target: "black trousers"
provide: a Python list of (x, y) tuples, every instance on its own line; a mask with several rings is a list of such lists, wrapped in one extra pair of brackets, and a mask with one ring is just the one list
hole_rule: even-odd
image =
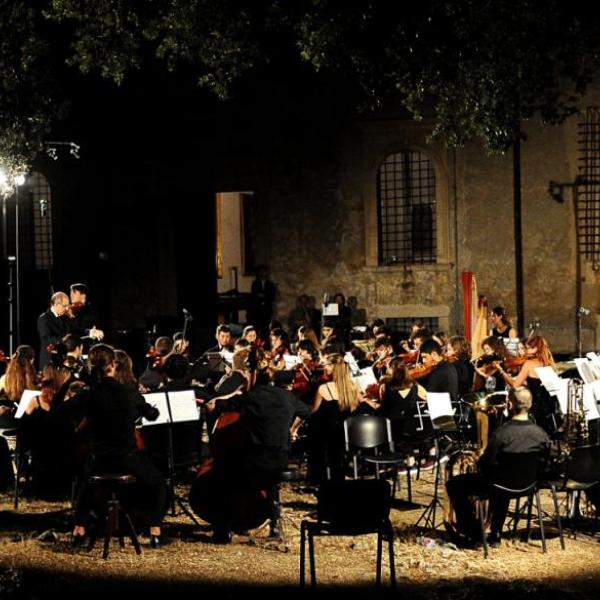
[(85, 476), (77, 498), (74, 518), (76, 525), (87, 526), (94, 500), (92, 487), (88, 482), (90, 476), (103, 473), (120, 474), (130, 474), (135, 476), (140, 490), (140, 496), (144, 501), (144, 508), (147, 513), (150, 526), (160, 526), (167, 509), (167, 488), (165, 480), (159, 469), (153, 464), (145, 452), (141, 451), (135, 451), (127, 454), (115, 456), (110, 455), (102, 456), (95, 456), (87, 466)]
[(490, 502), (491, 524), (491, 534), (500, 534), (507, 514), (509, 501), (508, 497), (502, 494), (489, 494), (489, 483), (487, 479), (478, 473), (459, 475), (447, 481), (446, 486), (447, 492), (456, 516), (458, 532), (472, 539), (481, 539), (481, 526), (476, 516), (473, 503), (469, 497), (478, 496), (482, 498), (489, 498)]

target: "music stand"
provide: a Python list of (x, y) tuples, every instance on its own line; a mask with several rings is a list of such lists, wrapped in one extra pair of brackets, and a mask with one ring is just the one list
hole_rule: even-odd
[(457, 431), (457, 429), (449, 393), (435, 393), (427, 392), (427, 399), (428, 410), (433, 429), (433, 439), (435, 450), (434, 483), (434, 490), (432, 499), (416, 522), (415, 526), (419, 526), (422, 521), (424, 529), (436, 529), (436, 514), (438, 505), (442, 512), (444, 508), (439, 497), (438, 489), (440, 476), (440, 460), (439, 439), (447, 433)]
[(176, 504), (197, 526), (201, 525), (180, 496), (175, 493), (175, 465), (173, 443), (173, 424), (178, 423), (200, 421), (200, 416), (198, 412), (194, 390), (170, 391), (165, 389), (161, 392), (143, 395), (147, 402), (159, 410), (159, 417), (154, 421), (143, 420), (143, 425), (167, 425), (167, 450), (169, 491), (171, 498), (171, 516), (176, 517)]

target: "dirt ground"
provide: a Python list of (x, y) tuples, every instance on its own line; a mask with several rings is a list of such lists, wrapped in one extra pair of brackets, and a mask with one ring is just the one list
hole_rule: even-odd
[[(146, 537), (142, 537), (143, 554), (138, 557), (129, 543), (123, 549), (113, 540), (108, 561), (103, 560), (100, 541), (91, 552), (70, 549), (68, 535), (71, 525), (71, 516), (68, 503), (24, 499), (16, 513), (9, 495), (0, 498), (0, 560), (3, 570), (0, 580), (0, 597), (47, 597), (48, 593), (60, 593), (63, 597), (115, 593), (127, 590), (159, 595), (204, 590), (226, 597), (235, 597), (250, 590), (280, 595), (298, 593), (300, 522), (316, 509), (316, 496), (299, 490), (297, 484), (285, 483), (282, 490), (285, 542), (269, 541), (267, 525), (244, 536), (234, 536), (233, 544), (222, 546), (209, 543), (209, 527), (195, 525), (186, 515), (168, 516), (164, 530), (170, 541), (157, 551), (150, 548)], [(414, 485), (412, 505), (407, 503), (405, 489), (397, 493), (391, 514), (396, 537), (394, 545), (398, 586), (393, 593), (416, 598), (488, 598), (498, 596), (530, 597), (534, 596), (592, 598), (600, 587), (600, 545), (593, 535), (568, 535), (565, 552), (561, 550), (556, 530), (547, 518), (548, 553), (543, 555), (539, 536), (534, 535), (529, 542), (503, 540), (500, 548), (490, 550), (490, 557), (484, 560), (482, 550), (457, 550), (450, 544), (443, 527), (426, 533), (414, 525), (432, 496), (432, 472), (428, 472)], [(322, 537), (315, 540), (318, 592), (373, 593), (375, 578), (375, 534), (356, 537)], [(384, 552), (384, 583), (380, 593), (390, 592), (388, 563)], [(546, 495), (543, 503), (550, 510), (549, 499)], [(370, 507), (355, 507), (365, 511)]]

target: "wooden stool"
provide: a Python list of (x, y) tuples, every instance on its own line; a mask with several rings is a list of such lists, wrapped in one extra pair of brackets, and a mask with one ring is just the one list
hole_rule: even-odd
[[(113, 535), (117, 534), (119, 538), (119, 543), (122, 548), (125, 546), (123, 534), (121, 517), (122, 517), (127, 534), (131, 541), (137, 554), (141, 554), (141, 549), (138, 538), (129, 515), (125, 509), (121, 506), (118, 496), (119, 488), (125, 485), (135, 484), (136, 480), (135, 476), (126, 474), (101, 474), (90, 477), (89, 482), (90, 485), (105, 488), (110, 494), (107, 504), (107, 510), (104, 540), (103, 559), (108, 559), (110, 541)], [(97, 536), (91, 534), (88, 548), (88, 552), (92, 549), (95, 543)]]

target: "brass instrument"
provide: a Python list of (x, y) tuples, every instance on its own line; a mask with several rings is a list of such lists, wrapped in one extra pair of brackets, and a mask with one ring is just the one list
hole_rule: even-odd
[(571, 379), (568, 384), (567, 403), (567, 409), (563, 429), (563, 440), (565, 447), (565, 451), (568, 452), (575, 447), (587, 444), (589, 437), (589, 432), (584, 401), (584, 383), (579, 379)]

